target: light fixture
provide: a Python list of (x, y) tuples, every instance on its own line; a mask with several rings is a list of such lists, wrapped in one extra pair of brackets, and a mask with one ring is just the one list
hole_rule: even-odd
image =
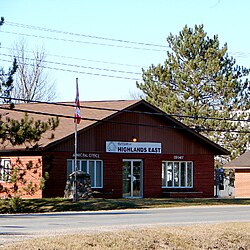
[(138, 140), (134, 135), (132, 138), (132, 142), (137, 142)]

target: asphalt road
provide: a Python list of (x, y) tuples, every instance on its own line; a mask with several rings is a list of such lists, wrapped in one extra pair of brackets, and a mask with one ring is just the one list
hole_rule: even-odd
[(184, 207), (178, 208), (138, 209), (89, 212), (58, 213), (38, 214), (16, 214), (12, 215), (0, 214), (0, 246), (8, 242), (12, 242), (33, 237), (70, 233), (77, 233), (102, 231), (106, 231), (125, 228), (131, 228), (162, 225), (171, 226), (186, 225), (200, 223), (244, 222), (250, 222), (250, 206), (205, 206), (203, 207)]

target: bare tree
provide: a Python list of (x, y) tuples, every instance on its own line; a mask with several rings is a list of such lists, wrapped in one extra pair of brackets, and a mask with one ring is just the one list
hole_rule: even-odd
[(45, 68), (45, 57), (46, 57), (44, 48), (38, 49), (34, 51), (28, 51), (26, 40), (22, 39), (14, 45), (13, 49), (13, 53), (17, 61), (18, 67), (14, 84), (14, 88), (12, 92), (12, 97), (20, 99), (26, 101), (15, 101), (18, 102), (28, 102), (32, 100), (47, 101), (51, 101), (55, 100), (56, 96), (55, 85), (55, 81), (53, 81), (48, 73)]
[(133, 100), (137, 100), (144, 99), (146, 98), (145, 94), (141, 91), (140, 90), (138, 91), (129, 91), (129, 99)]

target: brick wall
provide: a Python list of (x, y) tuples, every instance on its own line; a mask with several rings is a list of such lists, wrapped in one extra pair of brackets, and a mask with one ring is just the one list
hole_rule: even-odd
[[(18, 183), (18, 192), (17, 194), (21, 196), (23, 198), (42, 198), (42, 192), (40, 189), (33, 194), (30, 194), (24, 190), (24, 189), (31, 180), (33, 184), (33, 185), (37, 185), (39, 188), (40, 184), (40, 181), (42, 177), (42, 160), (41, 156), (22, 156), (18, 157), (2, 157), (0, 158), (10, 159), (11, 161), (11, 168), (13, 168), (18, 167), (20, 171), (18, 171), (22, 174), (23, 170), (27, 170), (26, 174), (24, 175), (24, 179), (28, 181), (27, 182), (26, 184), (22, 183)], [(13, 184), (9, 182), (1, 182), (1, 184), (9, 190), (10, 190), (10, 196), (13, 196), (14, 194), (12, 191)], [(9, 196), (4, 193), (0, 193), (0, 198), (5, 198)], [(28, 168), (29, 170), (26, 169)]]

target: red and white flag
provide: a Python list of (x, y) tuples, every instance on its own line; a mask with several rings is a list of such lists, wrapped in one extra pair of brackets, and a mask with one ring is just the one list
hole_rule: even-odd
[(74, 122), (78, 124), (79, 124), (81, 120), (80, 109), (79, 93), (78, 86), (78, 80), (77, 78), (76, 85), (76, 94), (75, 103), (75, 107)]

